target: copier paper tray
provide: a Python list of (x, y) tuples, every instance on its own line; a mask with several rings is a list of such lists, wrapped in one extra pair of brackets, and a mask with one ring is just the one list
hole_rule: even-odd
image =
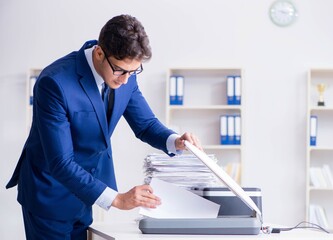
[(143, 234), (177, 234), (200, 235), (256, 235), (260, 233), (261, 223), (258, 217), (240, 216), (225, 216), (221, 217), (208, 219), (165, 219), (145, 218), (140, 220), (139, 224), (139, 228)]

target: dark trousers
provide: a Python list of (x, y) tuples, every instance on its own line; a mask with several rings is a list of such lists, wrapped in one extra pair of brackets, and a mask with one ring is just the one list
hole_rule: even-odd
[(92, 209), (88, 208), (79, 218), (72, 221), (62, 221), (44, 218), (33, 214), (23, 207), (22, 208), (26, 238), (28, 240), (87, 240), (87, 230), (88, 226), (92, 223)]

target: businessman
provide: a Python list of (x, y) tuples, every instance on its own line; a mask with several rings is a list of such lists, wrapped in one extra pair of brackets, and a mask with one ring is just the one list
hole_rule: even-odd
[(136, 186), (124, 193), (118, 193), (114, 170), (110, 138), (121, 116), (125, 118), (136, 137), (171, 156), (185, 149), (184, 139), (201, 148), (198, 138), (189, 133), (179, 135), (167, 128), (156, 118), (139, 89), (136, 76), (143, 71), (143, 63), (151, 58), (151, 51), (147, 35), (141, 23), (134, 17), (127, 15), (120, 15), (109, 20), (101, 30), (98, 41), (87, 41), (80, 50), (71, 53), (57, 60), (42, 71), (34, 87), (33, 119), (30, 133), (12, 177), (6, 187), (18, 186), (18, 201), (22, 207), (26, 238), (30, 240), (48, 239), (47, 240), (73, 239), (77, 240), (86, 239), (86, 229), (92, 222), (92, 205), (96, 204), (107, 210), (111, 207), (126, 210), (141, 206), (155, 209), (161, 202), (149, 185)]

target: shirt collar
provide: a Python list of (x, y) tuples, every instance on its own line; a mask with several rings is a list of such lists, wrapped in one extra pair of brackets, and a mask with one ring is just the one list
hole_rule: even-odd
[(96, 45), (92, 47), (84, 50), (87, 61), (90, 68), (92, 72), (97, 86), (100, 92), (101, 93), (104, 82), (103, 78), (98, 74), (93, 64), (92, 56), (93, 52), (94, 48), (95, 50)]

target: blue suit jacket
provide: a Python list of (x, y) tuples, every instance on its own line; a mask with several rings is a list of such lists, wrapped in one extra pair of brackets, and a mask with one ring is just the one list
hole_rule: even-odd
[(85, 56), (84, 49), (97, 45), (97, 41), (89, 41), (78, 51), (70, 54), (56, 61), (42, 71), (35, 85), (34, 91), (33, 118), (31, 130), (14, 173), (6, 188), (10, 188), (18, 184), (18, 201), (31, 212), (44, 217), (63, 220), (72, 219), (79, 216), (81, 211), (86, 207), (90, 207), (105, 189), (108, 186), (117, 190), (112, 157), (110, 138), (120, 117), (124, 116), (137, 137), (153, 146), (166, 152), (166, 140), (173, 132), (160, 123), (153, 113), (139, 90), (135, 76), (131, 76), (127, 84), (115, 90), (115, 99), (112, 117), (108, 126), (103, 103), (94, 78)]

